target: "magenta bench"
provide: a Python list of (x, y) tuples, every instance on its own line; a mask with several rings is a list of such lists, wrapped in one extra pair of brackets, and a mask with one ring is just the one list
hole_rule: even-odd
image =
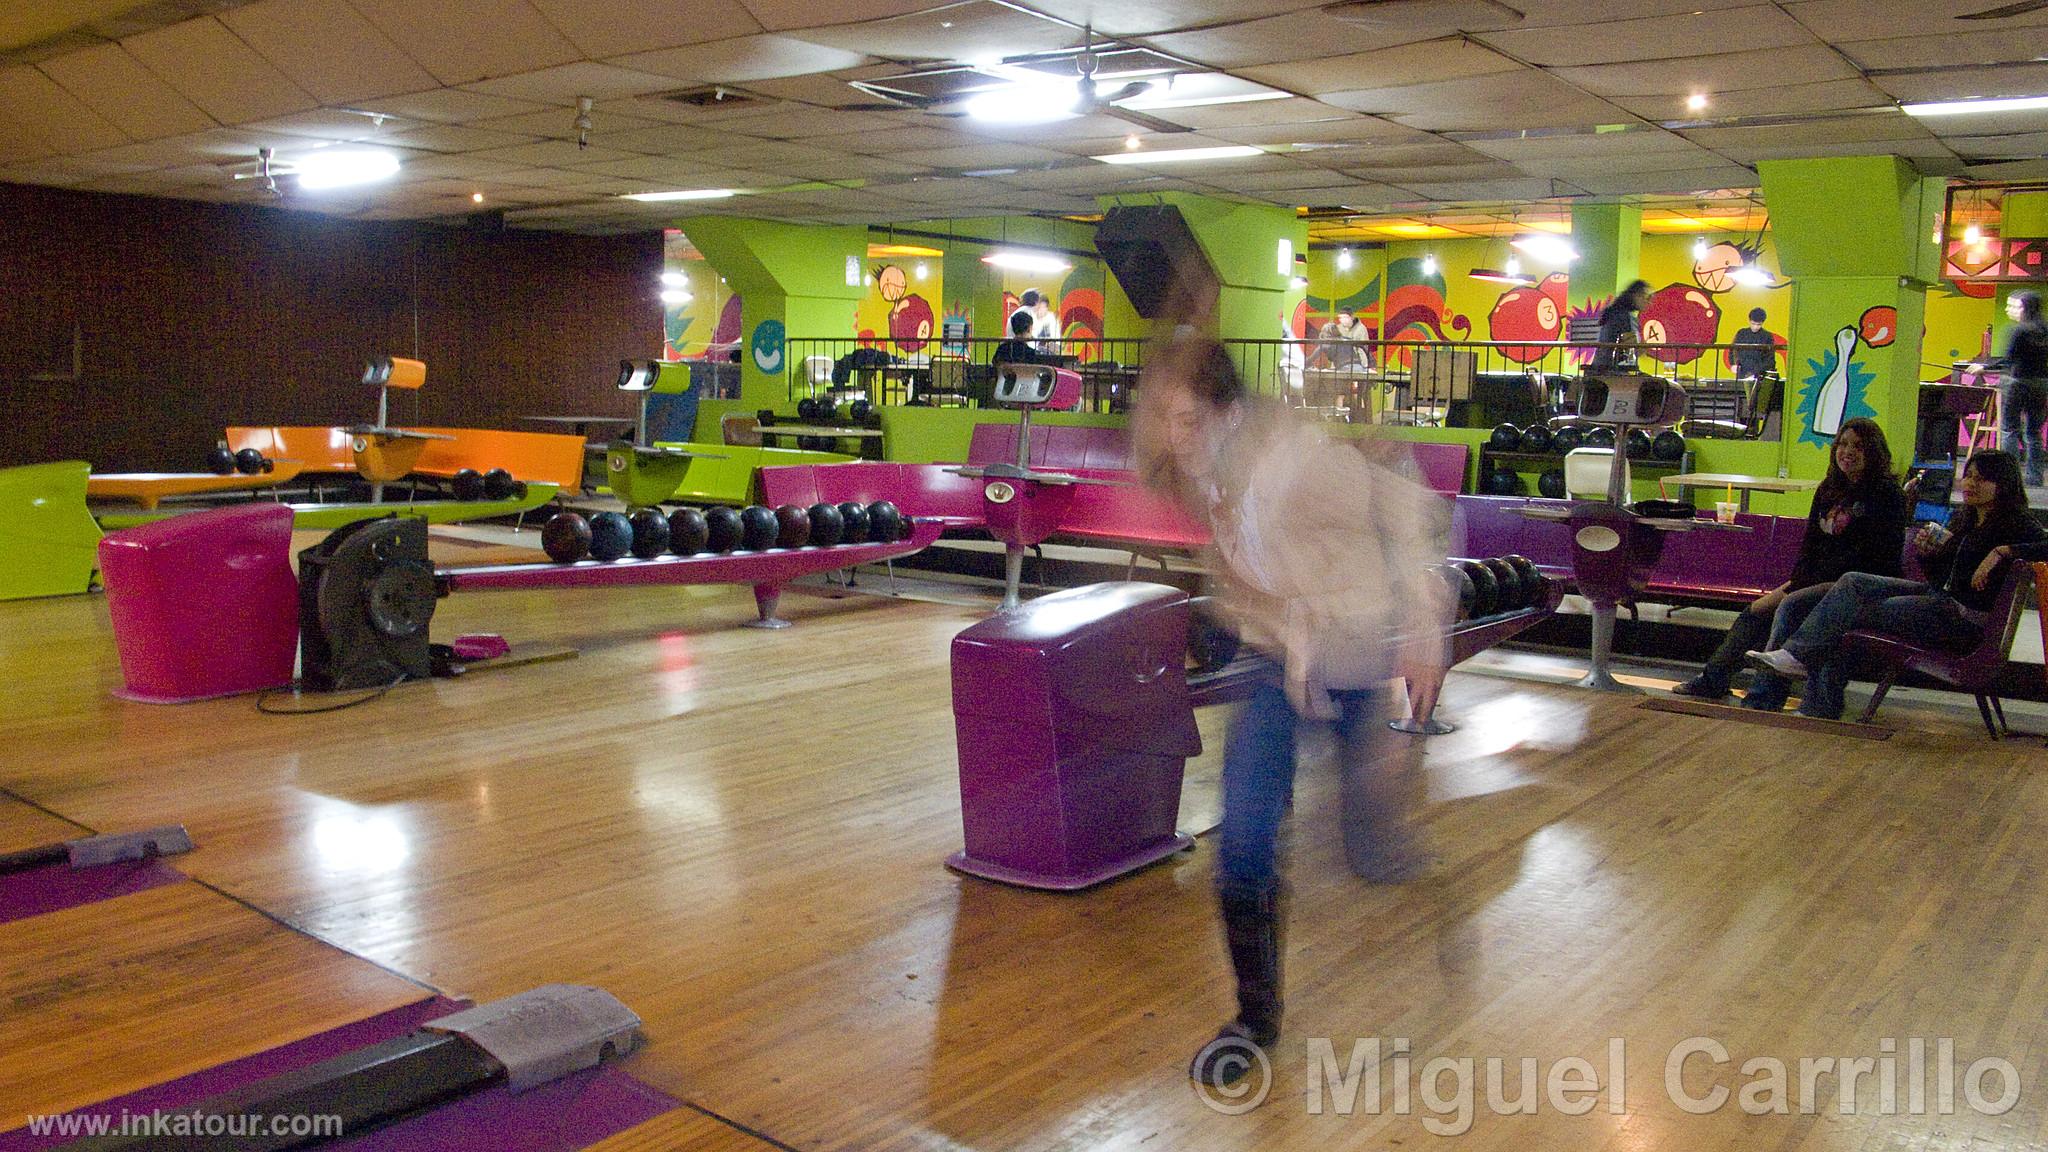
[(830, 503), (892, 501), (906, 514), (937, 519), (948, 529), (980, 527), (984, 523), (980, 482), (948, 471), (948, 466), (862, 461), (839, 464), (774, 466), (759, 469), (763, 500), (771, 506), (792, 504), (804, 507), (821, 502)]

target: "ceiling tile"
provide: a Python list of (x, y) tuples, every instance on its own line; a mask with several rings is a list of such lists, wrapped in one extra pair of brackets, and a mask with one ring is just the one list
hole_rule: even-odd
[(45, 61), (39, 66), (43, 72), (131, 139), (146, 140), (200, 131), (213, 126), (211, 118), (144, 67), (117, 44), (103, 44)]
[[(2001, 0), (1914, 0), (1909, 4), (1894, 0), (1786, 0), (1785, 9), (1795, 19), (1825, 38), (1845, 40), (1865, 40), (1883, 37), (1934, 36), (1985, 31), (1983, 23), (1955, 20), (1957, 16), (2002, 6)], [(2048, 27), (2048, 9), (2040, 9), (1996, 22), (2000, 29), (2010, 34), (2019, 30)]]
[(1286, 99), (1254, 101), (1183, 108), (1133, 108), (1149, 115), (1188, 127), (1203, 130), (1237, 127), (1312, 123), (1327, 117), (1333, 112), (1330, 106), (1308, 99), (1291, 97)]
[(888, 129), (899, 126), (899, 122), (883, 114), (796, 106), (785, 108), (773, 115), (753, 116), (722, 122), (721, 126), (732, 133), (770, 139), (800, 139)]
[[(2048, 64), (2032, 64), (2020, 67), (1989, 69), (1970, 69), (1933, 73), (1883, 76), (1872, 78), (1875, 85), (1901, 102), (1943, 101), (1990, 96), (2032, 96), (2048, 91)], [(2043, 38), (2043, 47), (2048, 50), (2048, 37)]]
[(253, 161), (260, 147), (268, 143), (263, 137), (225, 129), (215, 129), (205, 132), (126, 145), (94, 152), (91, 158), (104, 161), (135, 164), (152, 168), (163, 168), (221, 161)]
[(697, 124), (656, 124), (616, 131), (610, 128), (610, 116), (601, 119), (597, 137), (605, 147), (639, 153), (660, 154), (686, 153), (716, 148), (737, 148), (756, 142), (751, 138)]
[(351, 0), (354, 6), (388, 36), (405, 47), (441, 84), (464, 84), (492, 77), (510, 76), (577, 60), (582, 54), (547, 22), (538, 9), (524, 0), (463, 0), (459, 3), (423, 2), (416, 0)]
[(1860, 75), (1855, 68), (1825, 46), (1783, 48), (1663, 61), (1555, 69), (1555, 76), (1597, 94), (1610, 97), (1629, 96), (1684, 95), (1696, 91), (1719, 93), (1777, 86), (1793, 76), (1802, 84), (1854, 79)]
[(322, 108), (242, 124), (237, 127), (243, 132), (262, 137), (300, 137), (333, 141), (384, 141), (389, 134), (402, 130), (406, 125), (399, 121), (387, 119), (381, 127), (373, 117), (339, 109)]
[(1089, 24), (1100, 34), (1147, 37), (1168, 32), (1322, 8), (1324, 0), (1144, 0), (1040, 0), (1032, 7), (1076, 24)]
[(1610, 103), (1584, 95), (1563, 82), (1531, 69), (1518, 72), (1367, 92), (1324, 96), (1325, 101), (1372, 114), (1384, 115), (1411, 127), (1433, 131), (1489, 130), (1506, 124), (1523, 129), (1562, 127), (1588, 127), (1599, 124), (1627, 122), (1627, 114)]
[[(580, 132), (575, 123), (576, 115), (572, 108), (548, 107), (542, 110), (503, 117), (491, 117), (465, 122), (470, 127), (555, 139), (575, 140)], [(625, 114), (603, 105), (593, 109), (591, 139), (606, 147), (625, 147), (614, 143), (616, 137), (645, 129), (665, 126), (661, 122), (644, 117)]]
[(1776, 125), (1685, 130), (1680, 133), (1697, 144), (1744, 162), (1770, 157), (1843, 154), (1835, 149), (1846, 147), (1869, 152), (1874, 144), (1882, 144), (1886, 152), (1911, 143), (1932, 143), (1931, 135), (1904, 115), (1867, 115), (1810, 120)]
[(1608, 21), (1590, 31), (1582, 27), (1522, 28), (1480, 33), (1479, 39), (1525, 62), (1544, 67), (1582, 66), (1618, 62), (1687, 58), (1699, 54), (1743, 53), (1788, 46), (1818, 46), (1818, 39), (1773, 3), (1750, 6)]
[(2026, 159), (2048, 155), (2048, 130), (1989, 135), (1943, 136), (1941, 141), (1959, 155), (1971, 160)]
[(1723, 188), (1755, 187), (1756, 177), (1751, 170), (1736, 165), (1715, 168), (1691, 169), (1673, 172), (1590, 174), (1574, 179), (1575, 183), (1589, 193), (1606, 196), (1668, 194), (1678, 194)]
[(983, 143), (903, 153), (901, 158), (930, 168), (973, 170), (1006, 167), (1016, 168), (1039, 164), (1063, 162), (1071, 159), (1068, 153), (1008, 143)]
[(1257, 66), (1241, 69), (1241, 75), (1281, 89), (1314, 95), (1389, 88), (1521, 70), (1521, 65), (1476, 42), (1456, 38), (1425, 42), (1275, 66)]
[(219, 122), (230, 125), (269, 118), (316, 107), (319, 101), (296, 85), (216, 19), (202, 17), (132, 37), (121, 43), (139, 62)]
[(777, 35), (753, 35), (711, 42), (691, 47), (625, 55), (612, 59), (614, 64), (697, 83), (736, 83), (809, 74), (856, 66), (867, 59), (862, 54)]
[(537, 142), (534, 136), (455, 125), (427, 125), (387, 135), (384, 140), (395, 146), (441, 153), (460, 153), (508, 147)]
[(305, 91), (327, 104), (344, 103), (434, 88), (435, 78), (343, 0), (263, 0), (221, 12), (219, 20)]
[(1834, 112), (1887, 106), (1893, 101), (1866, 80), (1855, 79), (1711, 93), (1709, 106), (1700, 112), (1689, 109), (1687, 95), (1612, 98), (1614, 103), (1634, 114), (1656, 122), (1735, 117), (1749, 117)]
[(533, 102), (503, 98), (457, 89), (435, 89), (429, 91), (362, 102), (356, 106), (367, 111), (381, 112), (409, 119), (447, 123), (472, 123), (543, 111), (552, 116), (560, 113)]
[(1964, 31), (1946, 29), (1942, 35), (1903, 36), (1889, 27), (1870, 31), (1885, 38), (1838, 41), (1836, 46), (1859, 65), (1867, 69), (1925, 68), (1967, 64), (2030, 60), (2042, 53), (2027, 43), (2028, 38), (2003, 28), (1992, 28), (1979, 31)]
[(640, 159), (632, 153), (598, 146), (580, 148), (572, 141), (551, 140), (499, 149), (492, 149), (466, 154), (476, 159), (497, 161), (532, 167), (564, 167), (574, 165)]
[(839, 106), (870, 103), (873, 97), (850, 86), (840, 74), (818, 74), (749, 81), (748, 90), (783, 100), (798, 101), (809, 104), (825, 106)]
[[(129, 143), (130, 138), (47, 75), (33, 67), (23, 66), (0, 71), (0, 121), (13, 121), (53, 152), (74, 153)], [(16, 144), (17, 151), (26, 147)]]
[(597, 58), (686, 45), (762, 31), (741, 0), (605, 0), (602, 4), (583, 0), (531, 0), (535, 7), (587, 56)]
[(882, 20), (806, 28), (789, 34), (805, 41), (875, 57), (909, 61), (967, 61), (986, 58), (995, 59), (1081, 47), (1082, 31), (1015, 7), (986, 0), (965, 0), (924, 11)]
[(672, 90), (678, 86), (673, 78), (589, 61), (582, 61), (466, 85), (468, 90), (574, 108), (581, 96), (597, 100), (625, 99)]
[(1695, 151), (1697, 147), (1676, 134), (1658, 129), (1622, 132), (1565, 134), (1493, 140), (1474, 140), (1465, 145), (1474, 151), (1513, 163), (1536, 159), (1574, 158), (1579, 159)]
[(535, 171), (508, 162), (481, 160), (462, 155), (424, 155), (406, 162), (406, 170), (415, 174), (468, 178), (495, 177), (502, 173)]
[[(1232, 23), (1200, 30), (1149, 37), (1145, 43), (1160, 50), (1205, 65), (1251, 74), (1255, 68), (1297, 61), (1318, 61), (1335, 56), (1367, 53), (1388, 48), (1391, 42), (1382, 34), (1314, 9), (1285, 15)], [(1262, 81), (1295, 91), (1305, 90), (1283, 81), (1268, 80)]]
[(1308, 143), (1349, 144), (1372, 142), (1415, 142), (1433, 139), (1429, 135), (1384, 119), (1361, 116), (1331, 107), (1330, 118), (1295, 124), (1228, 127), (1212, 129), (1207, 133), (1229, 142), (1262, 145), (1275, 145)]
[(981, 138), (940, 126), (950, 122), (934, 118), (930, 126), (897, 128), (842, 137), (815, 138), (810, 142), (832, 149), (887, 157), (906, 156), (918, 152), (927, 152), (950, 147), (970, 146), (988, 142)]

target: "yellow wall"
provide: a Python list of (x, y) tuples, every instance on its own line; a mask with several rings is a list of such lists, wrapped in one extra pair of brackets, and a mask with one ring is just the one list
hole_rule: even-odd
[(670, 231), (666, 239), (664, 272), (682, 272), (692, 299), (686, 303), (664, 307), (664, 358), (671, 360), (701, 356), (713, 339), (721, 313), (732, 294), (718, 274), (690, 245), (680, 232)]

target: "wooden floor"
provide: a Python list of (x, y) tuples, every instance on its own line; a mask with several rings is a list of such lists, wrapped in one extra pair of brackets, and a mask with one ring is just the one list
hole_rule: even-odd
[[(1297, 788), (1287, 1026), (1265, 1105), (1241, 1117), (1215, 1113), (1187, 1085), (1185, 1060), (1230, 1010), (1230, 981), (1210, 899), (1213, 845), (1087, 894), (1037, 894), (964, 879), (940, 864), (960, 844), (947, 645), (979, 608), (813, 591), (784, 597), (790, 631), (738, 630), (754, 609), (745, 589), (653, 588), (458, 595), (442, 603), (436, 633), (482, 630), (581, 648), (580, 659), (397, 689), (381, 701), (325, 716), (264, 717), (247, 698), (163, 709), (122, 702), (102, 597), (0, 605), (0, 787), (92, 830), (184, 821), (202, 846), (178, 867), (289, 924), (447, 994), (488, 1000), (556, 980), (602, 985), (643, 1015), (651, 1041), (628, 1068), (695, 1107), (608, 1147), (735, 1149), (1381, 1149), (1436, 1140), (1419, 1087), (1408, 1115), (1395, 1115), (1392, 1066), (1379, 1114), (1309, 1111), (1309, 1037), (1327, 1037), (1341, 1065), (1358, 1039), (1406, 1040), (1414, 1070), (1435, 1056), (1473, 1059), (1476, 1114), (1451, 1145), (1481, 1149), (2002, 1149), (2040, 1146), (2047, 1117), (2048, 805), (2040, 741), (1986, 742), (1971, 711), (1888, 704), (1884, 719), (1907, 729), (1880, 743), (1671, 715), (1550, 683), (1542, 661), (1521, 677), (1454, 674), (1443, 707), (1462, 730), (1428, 742), (1421, 827), (1438, 862), (1422, 882), (1368, 887), (1343, 871), (1328, 764), (1311, 763)], [(1606, 1089), (1610, 1039), (1626, 1042), (1625, 1110), (1497, 1115), (1487, 1105), (1485, 1062), (1535, 1058), (1546, 1078), (1568, 1056), (1592, 1060)], [(1693, 1035), (1723, 1044), (1728, 1065), (1690, 1064), (1688, 1091), (1744, 1085), (1743, 1061), (1764, 1056), (1792, 1064), (1790, 1115), (1687, 1114), (1666, 1093), (1665, 1055)], [(1820, 1079), (1816, 1114), (1799, 1113), (1797, 1059), (1888, 1056), (1897, 1043), (1898, 1115), (1881, 1114), (1871, 1079), (1853, 1116), (1835, 1113), (1836, 1078)], [(1907, 1041), (1954, 1039), (1956, 1113), (1905, 1115)], [(1981, 1056), (2012, 1060), (2024, 1092), (2005, 1116), (1972, 1113), (1962, 1100), (1962, 1070)], [(1221, 716), (1203, 717), (1213, 751), (1193, 768), (1182, 825), (1212, 824)], [(0, 1047), (0, 1084), (29, 1077), (31, 1054)], [(175, 931), (142, 917), (132, 932)]]

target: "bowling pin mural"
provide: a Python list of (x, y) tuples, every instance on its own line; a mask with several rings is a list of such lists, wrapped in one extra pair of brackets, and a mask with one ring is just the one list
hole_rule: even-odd
[(1832, 368), (1822, 383), (1816, 401), (1816, 408), (1812, 426), (1815, 433), (1824, 436), (1836, 435), (1844, 421), (1849, 392), (1850, 355), (1858, 339), (1858, 329), (1844, 326), (1835, 336), (1835, 360)]
[(1859, 326), (1846, 324), (1836, 332), (1832, 348), (1820, 358), (1807, 360), (1809, 371), (1799, 406), (1804, 425), (1800, 440), (1826, 448), (1848, 418), (1876, 415), (1866, 399), (1867, 387), (1876, 377), (1852, 358), (1859, 340)]

